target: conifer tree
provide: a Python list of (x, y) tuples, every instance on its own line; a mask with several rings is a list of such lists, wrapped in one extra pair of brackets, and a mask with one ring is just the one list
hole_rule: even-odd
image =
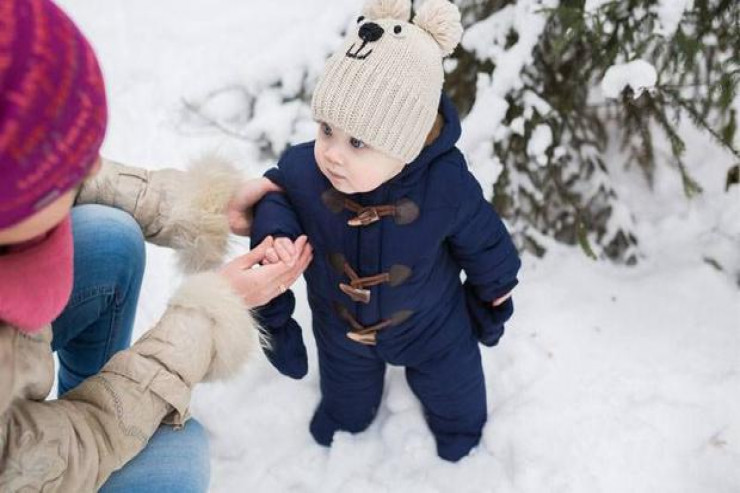
[[(686, 118), (713, 137), (717, 144), (729, 149), (740, 160), (736, 138), (738, 83), (740, 76), (740, 3), (726, 0), (696, 0), (675, 26), (665, 26), (660, 14), (660, 0), (633, 0), (604, 2), (597, 8), (588, 8), (585, 1), (564, 0), (540, 7), (534, 14), (547, 17), (532, 53), (531, 62), (522, 68), (521, 82), (506, 93), (507, 110), (501, 123), (506, 131), (494, 133), (492, 151), (503, 169), (495, 183), (494, 203), (501, 214), (515, 224), (520, 244), (540, 254), (545, 250), (537, 239), (542, 234), (569, 244), (579, 243), (589, 255), (629, 262), (636, 260), (637, 242), (629, 214), (611, 183), (608, 166), (603, 157), (612, 128), (616, 128), (629, 163), (652, 185), (656, 164), (655, 139), (667, 138), (671, 146), (673, 164), (683, 180), (685, 194), (689, 198), (702, 191), (683, 163), (685, 144), (678, 125)], [(480, 46), (464, 42), (448, 75), (448, 89), (463, 112), (472, 109), (480, 93), (479, 74), (487, 74), (493, 79), (500, 75), (494, 59), (503, 60), (503, 54), (516, 49), (522, 34), (513, 26), (500, 40), (498, 57), (482, 56)], [(615, 100), (594, 97), (599, 84), (610, 67), (635, 60), (643, 60), (654, 67), (658, 82), (646, 92), (626, 85)], [(516, 7), (528, 0), (459, 0), (469, 31)], [(549, 133), (544, 157), (532, 156), (532, 142)], [(738, 182), (737, 165), (727, 172), (727, 188)]]

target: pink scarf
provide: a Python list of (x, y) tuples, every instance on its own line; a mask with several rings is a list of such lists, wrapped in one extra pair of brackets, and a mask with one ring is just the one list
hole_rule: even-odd
[(58, 317), (63, 311), (69, 300), (73, 285), (73, 263), (74, 259), (71, 220), (68, 215), (65, 220), (45, 235), (20, 245), (16, 245), (0, 256), (0, 320), (26, 333), (33, 334), (38, 332)]

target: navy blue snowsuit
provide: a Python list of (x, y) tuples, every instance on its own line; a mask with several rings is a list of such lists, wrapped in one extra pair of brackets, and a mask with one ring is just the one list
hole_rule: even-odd
[[(423, 405), (428, 424), (435, 436), (440, 457), (457, 461), (479, 442), (487, 414), (485, 390), (478, 341), (494, 346), (503, 333), (503, 324), (513, 313), (512, 299), (493, 309), (492, 301), (514, 289), (521, 261), (507, 231), (469, 170), (462, 154), (455, 146), (461, 131), (459, 118), (450, 100), (443, 94), (439, 108), (445, 122), (440, 136), (397, 176), (369, 193), (344, 195), (335, 190), (320, 171), (314, 157), (314, 141), (287, 149), (276, 167), (265, 174), (286, 191), (269, 195), (256, 206), (252, 234), (253, 244), (258, 244), (267, 236), (296, 238), (305, 233), (314, 249), (314, 260), (305, 273), (318, 353), (322, 399), (311, 423), (312, 434), (319, 443), (329, 445), (336, 430), (360, 432), (372, 422), (381, 401), (386, 363), (404, 366), (409, 385)], [(297, 379), (306, 374), (306, 355), (298, 324), (291, 317), (296, 299), (289, 291), (258, 311), (263, 324), (272, 335), (273, 348), (267, 355), (280, 371)], [(347, 337), (349, 331), (376, 339), (365, 344)], [(464, 286), (460, 279), (461, 267), (468, 276)]]

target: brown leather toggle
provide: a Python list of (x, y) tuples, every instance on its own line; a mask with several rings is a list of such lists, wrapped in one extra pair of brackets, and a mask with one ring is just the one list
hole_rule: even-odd
[(352, 315), (348, 309), (341, 304), (337, 303), (335, 307), (340, 317), (350, 325), (351, 331), (347, 333), (347, 337), (356, 342), (366, 345), (373, 346), (377, 344), (376, 336), (379, 331), (405, 322), (414, 312), (410, 310), (404, 310), (397, 312), (390, 318), (368, 327), (362, 326)]
[(371, 294), (370, 290), (360, 288), (356, 288), (351, 286), (344, 283), (340, 283), (339, 287), (341, 291), (348, 295), (352, 300), (356, 302), (360, 302), (365, 304), (369, 304), (371, 298)]
[(330, 254), (330, 263), (338, 272), (346, 274), (350, 280), (350, 284), (340, 283), (339, 288), (354, 301), (369, 304), (371, 297), (371, 292), (366, 288), (388, 283), (393, 287), (402, 283), (410, 277), (411, 273), (411, 269), (402, 265), (393, 265), (388, 273), (383, 273), (373, 276), (361, 278), (348, 263), (343, 255), (339, 254)]
[(396, 210), (395, 206), (384, 205), (369, 207), (357, 207), (358, 204), (353, 203), (347, 208), (356, 213), (356, 217), (349, 220), (347, 225), (354, 227), (370, 225), (378, 221), (384, 216), (396, 216)]
[(417, 205), (410, 200), (405, 198), (400, 200), (394, 205), (381, 205), (365, 207), (346, 197), (333, 188), (326, 191), (322, 194), (322, 201), (332, 212), (338, 213), (345, 209), (355, 212), (356, 216), (348, 221), (348, 225), (352, 227), (366, 226), (374, 223), (385, 217), (394, 217), (396, 224), (401, 225), (410, 224), (418, 218), (419, 214), (419, 209)]

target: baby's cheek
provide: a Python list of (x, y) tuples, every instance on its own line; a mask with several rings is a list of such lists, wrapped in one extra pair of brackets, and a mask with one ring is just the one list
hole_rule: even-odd
[(385, 180), (381, 173), (379, 173), (377, 169), (372, 168), (365, 172), (361, 174), (360, 184), (362, 189), (367, 192), (371, 191), (379, 187)]

